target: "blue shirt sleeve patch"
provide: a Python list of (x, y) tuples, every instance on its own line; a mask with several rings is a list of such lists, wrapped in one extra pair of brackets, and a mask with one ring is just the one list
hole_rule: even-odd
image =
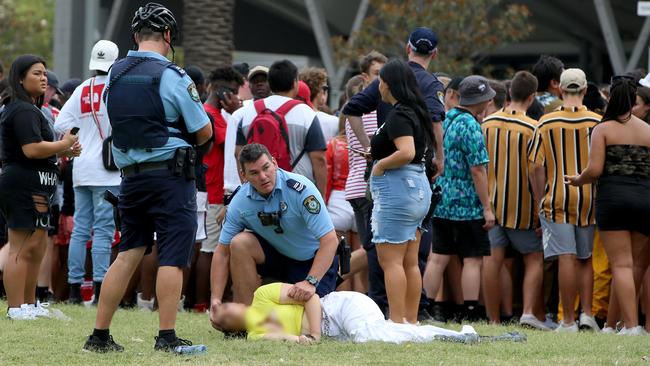
[(301, 192), (305, 189), (305, 185), (302, 183), (293, 179), (287, 179), (287, 181), (286, 182), (288, 187), (294, 190), (299, 193), (303, 193)]

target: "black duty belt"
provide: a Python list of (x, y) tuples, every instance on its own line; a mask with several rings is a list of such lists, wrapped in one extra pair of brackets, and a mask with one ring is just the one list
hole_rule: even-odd
[(165, 160), (167, 161), (151, 162), (137, 163), (126, 167), (121, 169), (121, 173), (123, 177), (125, 177), (141, 173), (153, 171), (164, 170), (169, 170), (174, 160)]

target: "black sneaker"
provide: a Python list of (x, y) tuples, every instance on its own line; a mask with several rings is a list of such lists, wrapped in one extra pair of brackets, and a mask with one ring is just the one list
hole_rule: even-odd
[(430, 321), (434, 320), (433, 318), (425, 308), (421, 308), (418, 312), (417, 319), (418, 322)]
[(114, 341), (112, 336), (109, 336), (109, 339), (105, 341), (101, 340), (98, 336), (90, 335), (87, 340), (83, 348), (84, 351), (100, 353), (113, 352), (120, 352), (124, 351), (124, 347), (118, 344)]
[(188, 340), (177, 338), (174, 341), (170, 342), (165, 339), (161, 337), (156, 336), (155, 339), (156, 343), (155, 344), (154, 349), (158, 351), (174, 352), (175, 348), (179, 346), (192, 346), (192, 342)]

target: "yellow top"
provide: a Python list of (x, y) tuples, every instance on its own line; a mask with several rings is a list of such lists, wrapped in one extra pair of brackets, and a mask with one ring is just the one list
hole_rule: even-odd
[(255, 292), (252, 303), (245, 315), (245, 322), (249, 340), (257, 340), (262, 338), (268, 331), (267, 326), (269, 322), (278, 322), (286, 334), (299, 336), (301, 333), (304, 306), (300, 305), (296, 305), (280, 304), (280, 299), (282, 283), (273, 283), (259, 287)]

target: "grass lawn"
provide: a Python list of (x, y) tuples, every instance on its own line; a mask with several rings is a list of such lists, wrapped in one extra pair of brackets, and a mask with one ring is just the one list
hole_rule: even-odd
[[(241, 340), (224, 340), (221, 334), (210, 327), (207, 315), (188, 313), (179, 314), (177, 332), (181, 336), (208, 347), (208, 353), (200, 356), (177, 356), (153, 351), (153, 336), (157, 334), (157, 313), (120, 310), (115, 316), (112, 331), (115, 340), (126, 348), (125, 353), (91, 354), (80, 351), (84, 342), (93, 329), (95, 310), (63, 305), (53, 305), (70, 317), (70, 321), (44, 319), (28, 322), (13, 322), (0, 317), (0, 365), (167, 365), (310, 365), (468, 365), (501, 364), (524, 365), (534, 364), (547, 365), (650, 365), (650, 337), (628, 337), (583, 333), (575, 335), (523, 330), (528, 336), (528, 343), (484, 343), (473, 345), (442, 343), (396, 345), (390, 344), (358, 344), (340, 343), (328, 340), (313, 346), (263, 342), (248, 342)], [(481, 335), (493, 335), (515, 328), (511, 327), (497, 327), (478, 324), (476, 328)], [(0, 301), (0, 309), (5, 311), (6, 303)], [(460, 325), (449, 325), (454, 329), (460, 329)]]

